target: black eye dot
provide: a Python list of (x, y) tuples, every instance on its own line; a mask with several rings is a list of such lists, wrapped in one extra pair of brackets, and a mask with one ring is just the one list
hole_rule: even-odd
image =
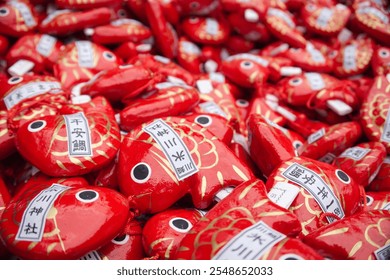
[(187, 221), (183, 219), (176, 219), (172, 221), (172, 224), (177, 228), (183, 230), (185, 230), (189, 228), (189, 225), (188, 221)]
[(121, 236), (117, 236), (114, 240), (118, 242), (121, 242), (125, 240), (126, 239), (126, 235), (119, 235)]
[(83, 191), (79, 193), (79, 197), (84, 200), (92, 200), (97, 197), (97, 193), (95, 191), (87, 190), (88, 191)]
[(349, 176), (343, 171), (342, 170), (338, 170), (337, 169), (336, 174), (340, 179), (342, 181), (348, 183), (350, 180)]
[(245, 61), (244, 64), (244, 66), (250, 66), (251, 64), (251, 62)]
[(14, 77), (10, 79), (10, 82), (15, 82), (19, 81), (20, 77)]
[(147, 178), (149, 174), (149, 168), (144, 164), (140, 164), (134, 168), (133, 173), (134, 177), (138, 180), (143, 180)]
[(35, 122), (34, 122), (29, 126), (33, 129), (37, 129), (43, 126), (44, 124), (44, 122), (42, 121), (37, 121)]
[(3, 8), (1, 9), (0, 10), (0, 14), (6, 14), (7, 12), (8, 11), (4, 8)]
[(370, 204), (372, 200), (372, 198), (370, 196), (366, 196), (367, 205), (368, 204)]
[(287, 257), (289, 258), (285, 258), (285, 260), (299, 260), (297, 258), (293, 257)]
[(199, 117), (196, 119), (197, 123), (204, 125), (208, 124), (210, 122), (209, 118), (205, 117)]

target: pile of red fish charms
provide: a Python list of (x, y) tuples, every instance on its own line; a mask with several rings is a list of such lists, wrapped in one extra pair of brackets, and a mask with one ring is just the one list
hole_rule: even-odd
[(2, 0), (0, 4), (0, 259), (147, 260), (221, 259), (314, 260), (382, 260), (390, 258), (390, 5), (386, 0), (144, 0)]

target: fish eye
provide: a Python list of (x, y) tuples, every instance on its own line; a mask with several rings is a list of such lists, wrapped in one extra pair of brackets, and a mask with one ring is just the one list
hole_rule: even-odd
[(388, 58), (390, 54), (390, 52), (388, 50), (384, 49), (380, 49), (379, 52), (379, 56), (382, 58)]
[(303, 147), (303, 143), (297, 140), (293, 142), (293, 145), (296, 150), (298, 150), (302, 145)]
[(15, 84), (20, 83), (23, 79), (23, 77), (12, 77), (8, 80), (8, 84)]
[(5, 7), (2, 7), (0, 10), (0, 16), (5, 16), (9, 14), (9, 9)]
[(31, 122), (28, 126), (28, 131), (33, 132), (37, 132), (43, 129), (47, 125), (46, 121), (42, 120), (38, 120)]
[(254, 66), (253, 62), (249, 61), (244, 61), (240, 63), (240, 67), (244, 69), (250, 69)]
[(335, 172), (336, 175), (338, 179), (342, 182), (346, 184), (349, 184), (351, 181), (350, 177), (343, 171), (339, 169), (338, 168)]
[(294, 78), (289, 81), (289, 85), (293, 86), (297, 86), (301, 84), (302, 83), (302, 79), (300, 78)]
[(77, 200), (78, 200), (85, 203), (90, 203), (96, 201), (99, 197), (99, 193), (94, 190), (83, 190), (76, 193), (76, 195)]
[(192, 227), (192, 226), (191, 222), (186, 219), (182, 218), (174, 218), (169, 221), (169, 223), (170, 227), (176, 231), (182, 233), (187, 233)]
[(148, 181), (151, 175), (152, 171), (151, 172), (151, 167), (147, 164), (143, 162), (141, 162), (134, 166), (131, 171), (131, 177), (133, 181), (140, 184)]
[(279, 259), (280, 260), (303, 260), (302, 257), (299, 256), (295, 254), (284, 254), (286, 255), (282, 255)]
[(125, 10), (121, 9), (117, 12), (117, 13), (119, 17), (124, 18), (128, 15), (127, 14)]
[(307, 6), (306, 4), (306, 10), (310, 12), (311, 12), (315, 11), (316, 7), (316, 6), (312, 4), (308, 4)]
[(114, 61), (115, 59), (114, 53), (113, 55), (112, 53), (108, 51), (104, 51), (103, 53), (103, 57), (107, 60), (110, 61)]
[(129, 235), (125, 234), (124, 235), (120, 235), (115, 238), (111, 240), (111, 242), (117, 245), (123, 245), (127, 243), (129, 239)]
[(196, 123), (204, 127), (206, 127), (210, 126), (212, 122), (212, 118), (210, 116), (204, 115), (200, 115), (202, 116), (198, 116), (195, 120)]
[(249, 106), (249, 102), (247, 100), (243, 99), (237, 99), (236, 102), (236, 104), (238, 107), (245, 108)]
[(328, 54), (329, 59), (330, 58), (335, 58), (337, 56), (338, 52), (339, 51), (333, 50)]
[(200, 6), (200, 4), (198, 2), (194, 1), (190, 3), (189, 6), (192, 10), (195, 10), (199, 8)]
[(373, 197), (368, 195), (366, 195), (366, 202), (367, 206), (370, 206), (374, 201)]

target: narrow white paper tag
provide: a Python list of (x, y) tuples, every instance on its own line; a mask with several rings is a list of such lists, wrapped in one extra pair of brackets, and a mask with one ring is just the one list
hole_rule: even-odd
[(349, 148), (342, 153), (339, 157), (344, 158), (350, 158), (357, 161), (363, 159), (371, 150), (372, 149), (368, 149), (359, 147), (351, 147), (353, 148)]
[(309, 72), (311, 73), (306, 73), (304, 74), (306, 78), (309, 83), (311, 89), (314, 90), (321, 90), (325, 88), (325, 83), (322, 77), (319, 73)]
[(214, 88), (212, 84), (211, 80), (199, 80), (196, 82), (196, 86), (198, 90), (201, 94), (208, 94), (212, 92)]
[(89, 68), (95, 67), (94, 66), (94, 51), (91, 42), (87, 41), (78, 41), (77, 40), (76, 45), (78, 56), (78, 62), (80, 67)]
[(213, 101), (209, 101), (199, 104), (199, 105), (204, 112), (214, 114), (219, 115), (225, 118), (227, 118), (227, 116), (225, 112), (214, 102)]
[(195, 44), (191, 42), (187, 41), (181, 41), (180, 44), (181, 49), (184, 50), (185, 53), (193, 55), (201, 55), (201, 49)]
[(308, 44), (306, 48), (306, 50), (310, 55), (312, 60), (317, 63), (323, 63), (325, 62), (325, 58), (321, 52), (313, 46)]
[[(297, 163), (294, 163), (287, 168), (281, 175), (285, 178), (290, 180), (294, 182), (302, 187), (312, 195), (323, 211), (325, 213), (332, 213), (342, 219), (345, 215), (343, 209), (338, 199), (332, 190), (317, 173)], [(326, 217), (331, 224), (335, 220), (330, 217)]]
[(285, 235), (273, 229), (263, 222), (261, 221), (252, 226), (245, 229), (232, 239), (214, 256), (213, 260), (257, 260), (273, 247), (277, 243), (286, 238)]
[(91, 138), (91, 132), (89, 126), (88, 121), (83, 112), (74, 114), (70, 115), (63, 115), (65, 122), (67, 131), (68, 143), (68, 150), (69, 156), (76, 157), (93, 156)]
[(390, 202), (386, 204), (382, 209), (383, 210), (389, 210), (390, 212)]
[(386, 24), (390, 23), (389, 22), (389, 20), (388, 16), (378, 9), (374, 7), (362, 7), (357, 10), (357, 14), (364, 14), (373, 15), (381, 21)]
[(3, 100), (8, 110), (10, 109), (23, 100), (29, 98), (42, 94), (49, 91), (53, 89), (60, 89), (62, 85), (58, 82), (46, 82), (40, 81), (38, 82), (31, 82), (17, 88), (5, 96)]
[(51, 53), (57, 40), (56, 38), (45, 34), (43, 35), (42, 35), (36, 47), (37, 52), (43, 56), (48, 57)]
[(166, 157), (169, 161), (173, 169), (178, 180), (182, 180), (186, 178), (191, 176), (199, 171), (190, 153), (188, 148), (180, 137), (172, 127), (162, 120), (159, 119), (143, 128), (144, 131), (153, 137), (153, 138), (159, 145), (162, 149)]
[(35, 64), (32, 62), (28, 60), (21, 59), (16, 62), (10, 67), (8, 69), (8, 73), (12, 76), (22, 76), (29, 72), (34, 68)]
[(18, 10), (22, 17), (26, 26), (30, 27), (38, 25), (34, 18), (29, 8), (25, 3), (16, 1), (10, 1), (9, 4), (10, 5), (16, 9)]
[(267, 12), (267, 13), (269, 16), (273, 16), (277, 17), (281, 19), (291, 28), (295, 28), (296, 25), (295, 24), (288, 14), (287, 14), (283, 11), (279, 9), (271, 8), (269, 8)]
[(307, 140), (309, 144), (311, 144), (317, 141), (325, 136), (325, 129), (323, 128), (319, 130), (309, 136)]
[(206, 20), (205, 31), (210, 35), (214, 36), (218, 35), (219, 29), (219, 22), (212, 18), (207, 18)]
[(230, 56), (226, 59), (226, 61), (243, 60), (249, 60), (254, 62), (265, 67), (266, 67), (269, 65), (269, 61), (259, 56), (247, 53), (242, 53), (244, 54), (238, 54)]
[(331, 9), (327, 8), (322, 8), (318, 17), (316, 21), (317, 25), (322, 26), (320, 27), (325, 27), (327, 26), (329, 21), (333, 16), (334, 12)]
[(386, 120), (385, 123), (381, 137), (381, 141), (385, 142), (390, 143), (390, 109), (387, 114)]
[(374, 252), (375, 256), (377, 260), (390, 260), (390, 244), (388, 244), (379, 249)]
[(357, 51), (357, 46), (355, 45), (349, 45), (344, 48), (343, 64), (343, 68), (348, 71), (357, 69), (356, 59)]
[(88, 253), (87, 254), (80, 258), (80, 260), (101, 260), (101, 258), (97, 251), (92, 251)]
[(70, 188), (69, 187), (57, 184), (53, 184), (53, 185), (46, 189), (40, 192), (37, 196), (32, 199), (25, 210), (15, 239), (23, 241), (33, 241), (38, 242), (42, 240), (44, 230), (46, 222), (46, 218), (50, 209), (55, 201), (61, 193)]
[(272, 188), (268, 194), (269, 199), (276, 204), (286, 209), (288, 209), (291, 205), (299, 193), (300, 189), (300, 188), (294, 185), (284, 182), (279, 182), (274, 186)]

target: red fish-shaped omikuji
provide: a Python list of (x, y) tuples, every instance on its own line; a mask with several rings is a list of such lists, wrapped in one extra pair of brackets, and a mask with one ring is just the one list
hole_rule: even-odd
[(133, 207), (143, 212), (155, 213), (166, 209), (186, 194), (190, 192), (195, 208), (205, 209), (212, 203), (214, 196), (221, 188), (232, 185), (237, 185), (252, 178), (252, 172), (238, 159), (234, 155), (227, 146), (203, 127), (179, 117), (170, 117), (163, 120), (158, 120), (147, 123), (142, 127), (138, 127), (125, 137), (120, 148), (119, 161), (119, 181), (121, 192), (129, 196), (132, 201)]
[(18, 77), (12, 77), (7, 80), (2, 80), (0, 92), (0, 99), (1, 97), (0, 108), (3, 109), (11, 109), (25, 99), (40, 95), (49, 92), (53, 90), (61, 89), (62, 85), (58, 80), (51, 76), (26, 75)]
[(29, 188), (23, 188), (8, 204), (2, 216), (0, 237), (10, 252), (23, 259), (77, 259), (90, 251), (98, 248), (115, 238), (125, 225), (129, 214), (129, 206), (127, 200), (120, 194), (110, 189), (90, 186), (86, 187), (73, 187), (72, 180), (67, 183), (65, 179), (61, 184), (46, 182), (42, 182)]
[(34, 68), (31, 70), (35, 73), (41, 73), (47, 70), (52, 71), (53, 64), (57, 62), (62, 43), (55, 38), (51, 36), (43, 34), (35, 34), (33, 35), (27, 35), (20, 38), (10, 49), (6, 57), (8, 65), (11, 66), (17, 61), (22, 59), (30, 61), (34, 63)]
[(111, 102), (125, 101), (135, 97), (138, 95), (149, 86), (153, 84), (155, 75), (145, 67), (140, 66), (125, 65), (127, 66), (121, 66), (100, 73), (92, 80), (83, 85), (80, 90), (81, 94), (86, 94), (93, 97), (98, 96), (103, 96)]
[(390, 118), (389, 116), (390, 108), (390, 77), (378, 76), (374, 81), (372, 86), (363, 103), (361, 109), (360, 114), (362, 126), (366, 136), (372, 141), (380, 141), (386, 148), (388, 155), (390, 152), (390, 126), (389, 122)]
[(372, 68), (374, 72), (377, 76), (383, 75), (385, 76), (390, 73), (390, 48), (378, 45), (377, 46), (377, 47), (372, 58), (371, 63)]
[(243, 13), (247, 10), (253, 11), (252, 14), (255, 14), (256, 21), (265, 19), (266, 13), (270, 5), (270, 1), (258, 0), (250, 0), (246, 1), (234, 0), (221, 0), (222, 8), (228, 12), (233, 13), (238, 12)]
[(196, 74), (200, 74), (202, 70), (202, 52), (200, 48), (194, 43), (184, 37), (181, 37), (179, 41), (178, 52), (177, 58), (179, 65), (180, 65), (184, 68), (192, 73)]
[[(288, 252), (294, 252), (302, 258), (313, 259), (321, 259), (321, 257), (305, 246), (298, 248), (300, 246), (290, 246), (291, 251), (286, 248), (288, 237), (295, 237), (301, 230), (300, 224), (293, 214), (272, 202), (267, 196), (264, 184), (258, 180), (250, 180), (239, 185), (209, 211), (205, 215), (191, 230), (183, 239), (174, 257), (177, 259), (195, 259), (199, 260), (212, 259), (278, 259)], [(275, 239), (268, 240), (271, 246), (262, 246), (262, 243), (256, 242), (256, 232), (261, 229), (266, 233), (274, 232)], [(234, 240), (239, 240), (239, 242), (234, 242)]]
[(58, 62), (54, 67), (54, 74), (61, 82), (65, 89), (69, 89), (73, 86), (78, 83), (89, 81), (96, 74), (104, 70), (110, 70), (119, 66), (119, 59), (109, 50), (99, 45), (92, 43), (89, 41), (76, 41), (76, 42), (66, 45), (65, 49), (61, 52)]
[(102, 260), (139, 260), (144, 259), (145, 255), (142, 242), (142, 230), (141, 223), (134, 219), (131, 214), (128, 219), (127, 223), (120, 233), (107, 244), (97, 250), (97, 254), (99, 255)]
[(310, 1), (304, 6), (301, 11), (301, 16), (306, 27), (311, 31), (315, 33), (323, 36), (328, 37), (336, 35), (344, 28), (347, 23), (351, 13), (350, 9), (344, 5), (340, 4), (335, 5), (331, 7), (328, 6), (316, 5), (314, 1)]
[(265, 23), (271, 33), (276, 37), (282, 41), (287, 43), (293, 47), (301, 48), (305, 48), (307, 41), (297, 29), (296, 23), (294, 22), (294, 18), (287, 10), (283, 10), (278, 8), (269, 8), (267, 11)]
[(301, 148), (300, 153), (301, 156), (308, 157), (314, 159), (319, 159), (329, 153), (331, 153), (337, 156), (341, 153), (346, 149), (353, 146), (359, 139), (362, 134), (362, 128), (358, 122), (346, 122), (344, 123), (336, 124), (318, 131), (309, 136), (307, 140)]
[(343, 170), (357, 181), (363, 186), (366, 187), (374, 180), (380, 169), (382, 164), (385, 159), (386, 155), (386, 150), (384, 146), (379, 142), (370, 142), (368, 143), (362, 143), (346, 150), (334, 160), (333, 165)]
[[(296, 157), (292, 143), (282, 132), (267, 124), (265, 120), (259, 116), (252, 116), (249, 120), (250, 135), (249, 148), (254, 161), (260, 169), (268, 178), (266, 185), (268, 191), (273, 192), (291, 192), (287, 196), (290, 203), (284, 206), (296, 214), (302, 225), (303, 229), (302, 234), (305, 235), (322, 226), (351, 215), (361, 210), (361, 204), (364, 199), (364, 188), (342, 170), (328, 164), (304, 157)], [(267, 151), (266, 155), (263, 151)]]
[(146, 223), (143, 229), (142, 239), (145, 251), (148, 256), (160, 259), (173, 259), (174, 254), (178, 248), (180, 243), (185, 236), (200, 219), (201, 219), (202, 215), (197, 209), (169, 209), (168, 210), (158, 213), (149, 219)]
[(119, 128), (115, 120), (114, 114), (107, 100), (101, 97), (97, 97), (91, 103), (84, 105), (86, 109), (81, 108), (73, 110), (70, 114), (61, 114), (53, 116), (46, 116), (25, 124), (17, 131), (16, 138), (16, 145), (20, 153), (35, 166), (47, 175), (54, 176), (74, 176), (91, 172), (101, 168), (113, 160), (117, 152), (120, 145), (120, 137)]
[(381, 166), (378, 173), (375, 178), (370, 184), (367, 189), (368, 191), (379, 192), (385, 191), (386, 192), (390, 191), (390, 157), (386, 157)]
[(212, 18), (208, 17), (204, 18), (200, 17), (192, 17), (182, 20), (181, 27), (186, 36), (190, 38), (193, 42), (203, 44), (214, 45), (218, 45), (222, 44), (226, 42), (230, 34), (230, 28), (229, 24), (225, 19), (221, 18)]
[(77, 2), (70, 0), (56, 0), (55, 2), (58, 7), (62, 9), (68, 9), (87, 10), (102, 7), (108, 7), (106, 6), (115, 7), (120, 6), (122, 2), (121, 0), (93, 0), (75, 1)]
[(110, 22), (111, 16), (111, 9), (105, 7), (84, 11), (59, 10), (49, 14), (47, 18), (42, 21), (39, 28), (40, 32), (53, 35), (65, 36), (75, 32), (84, 30), (84, 28), (97, 26), (107, 24)]
[(390, 238), (390, 212), (385, 210), (371, 210), (373, 211), (362, 212), (334, 223), (318, 230), (305, 237), (303, 241), (322, 255), (327, 258), (339, 260), (376, 260), (374, 259), (384, 260), (388, 259), (388, 255)]
[(88, 35), (92, 34), (91, 36), (91, 40), (96, 43), (101, 44), (117, 44), (129, 41), (136, 43), (139, 43), (151, 37), (151, 32), (149, 28), (138, 21), (133, 19), (129, 19), (119, 19), (111, 22), (110, 24), (98, 26), (92, 29), (88, 29), (84, 32)]
[(27, 1), (18, 0), (16, 1), (8, 1), (0, 5), (0, 33), (6, 35), (14, 37), (19, 37), (25, 35), (34, 31), (38, 25), (38, 18), (31, 4)]
[(142, 97), (133, 101), (129, 101), (127, 105), (120, 113), (121, 129), (130, 130), (146, 122), (156, 118), (181, 115), (191, 111), (199, 102), (199, 94), (197, 90), (191, 86), (171, 83), (159, 83), (155, 85), (155, 91), (150, 91), (151, 96), (143, 98)]

